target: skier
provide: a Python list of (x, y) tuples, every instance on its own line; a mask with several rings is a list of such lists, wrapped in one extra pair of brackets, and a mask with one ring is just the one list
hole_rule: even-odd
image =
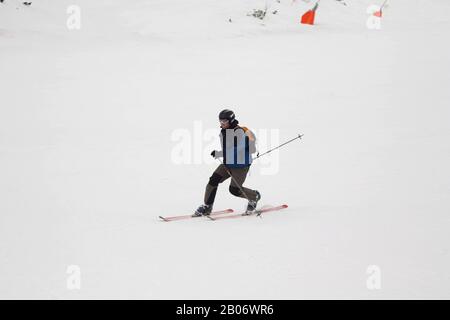
[(229, 189), (230, 193), (237, 197), (246, 198), (248, 202), (246, 214), (255, 213), (257, 204), (261, 197), (260, 192), (242, 186), (252, 163), (252, 158), (251, 154), (256, 151), (255, 144), (255, 136), (248, 128), (239, 126), (237, 120), (233, 111), (227, 109), (220, 111), (219, 118), (221, 130), (220, 136), (222, 151), (215, 150), (211, 152), (211, 156), (216, 159), (223, 158), (222, 164), (220, 164), (211, 176), (205, 190), (204, 199), (204, 204), (200, 206), (193, 215), (194, 217), (198, 216), (207, 215), (211, 213), (217, 190), (219, 184), (231, 177)]

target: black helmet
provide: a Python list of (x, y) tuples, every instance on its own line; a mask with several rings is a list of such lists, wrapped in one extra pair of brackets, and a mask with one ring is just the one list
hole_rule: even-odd
[(230, 123), (234, 121), (235, 119), (235, 115), (233, 111), (228, 109), (223, 109), (219, 114), (219, 120), (228, 120)]

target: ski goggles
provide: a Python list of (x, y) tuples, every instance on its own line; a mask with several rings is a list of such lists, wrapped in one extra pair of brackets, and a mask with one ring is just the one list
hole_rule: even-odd
[(229, 120), (227, 119), (219, 119), (219, 122), (222, 124), (228, 124), (229, 122)]

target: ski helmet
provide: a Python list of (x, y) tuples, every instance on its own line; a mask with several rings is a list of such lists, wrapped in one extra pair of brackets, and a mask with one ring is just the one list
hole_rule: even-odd
[(219, 120), (228, 120), (230, 123), (234, 121), (235, 119), (235, 115), (233, 111), (228, 109), (223, 109), (219, 114)]

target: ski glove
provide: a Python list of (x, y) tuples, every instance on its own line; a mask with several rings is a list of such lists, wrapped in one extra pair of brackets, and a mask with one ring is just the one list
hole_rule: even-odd
[(211, 152), (211, 156), (216, 159), (219, 159), (217, 158), (222, 157), (222, 151), (219, 151), (215, 150)]

